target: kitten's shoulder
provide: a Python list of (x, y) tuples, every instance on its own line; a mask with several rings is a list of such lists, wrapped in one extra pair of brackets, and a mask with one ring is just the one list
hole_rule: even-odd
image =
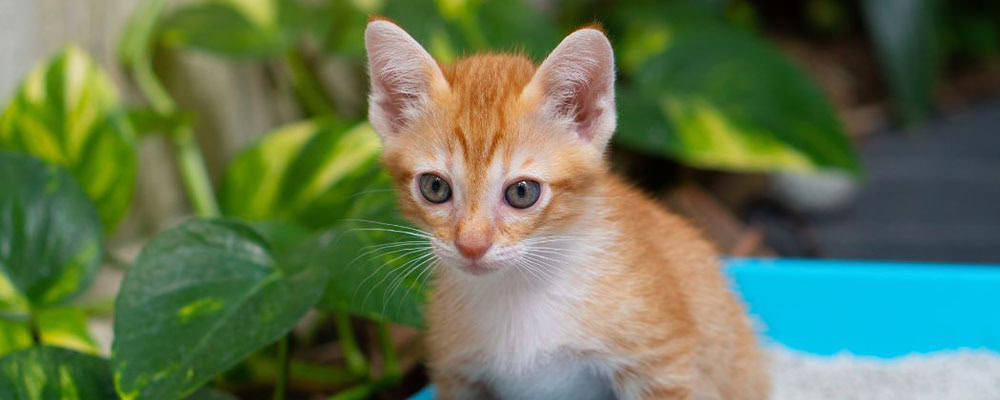
[(713, 244), (705, 238), (699, 230), (687, 219), (669, 210), (664, 203), (653, 198), (615, 174), (608, 174), (604, 188), (604, 196), (609, 200), (605, 203), (610, 209), (611, 222), (617, 225), (627, 245), (633, 249), (632, 253), (637, 257), (653, 258), (645, 261), (681, 261), (714, 262), (718, 252)]

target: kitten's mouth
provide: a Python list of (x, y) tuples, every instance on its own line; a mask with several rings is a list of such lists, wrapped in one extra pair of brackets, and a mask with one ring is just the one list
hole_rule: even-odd
[(461, 267), (461, 269), (468, 273), (475, 275), (484, 275), (492, 272), (496, 269), (490, 268), (479, 262), (474, 261)]

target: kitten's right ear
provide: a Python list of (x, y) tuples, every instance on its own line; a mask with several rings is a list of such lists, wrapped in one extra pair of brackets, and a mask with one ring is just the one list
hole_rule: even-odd
[(365, 33), (365, 44), (367, 52), (371, 92), (369, 98), (369, 120), (384, 141), (425, 111), (428, 105), (431, 91), (442, 88), (447, 90), (448, 84), (436, 62), (422, 47), (419, 43), (398, 26), (389, 21), (375, 19), (368, 23)]

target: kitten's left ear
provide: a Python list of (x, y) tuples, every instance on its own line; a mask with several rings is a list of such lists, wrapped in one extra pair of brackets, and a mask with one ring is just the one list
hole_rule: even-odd
[(616, 113), (614, 99), (614, 57), (611, 44), (602, 32), (596, 29), (585, 28), (576, 31), (565, 38), (540, 66), (523, 93), (527, 96), (542, 96), (542, 109), (547, 116), (568, 125), (583, 140), (603, 151), (615, 130), (616, 122)]

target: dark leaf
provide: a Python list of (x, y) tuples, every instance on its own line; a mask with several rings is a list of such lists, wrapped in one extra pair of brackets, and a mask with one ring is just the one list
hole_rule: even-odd
[(124, 398), (157, 399), (175, 399), (191, 393), (213, 377), (231, 367), (250, 354), (280, 338), (315, 304), (322, 294), (328, 278), (326, 269), (278, 260), (265, 240), (247, 225), (231, 220), (199, 220), (186, 223), (160, 235), (145, 247), (126, 277), (116, 301), (112, 361), (118, 391)]

